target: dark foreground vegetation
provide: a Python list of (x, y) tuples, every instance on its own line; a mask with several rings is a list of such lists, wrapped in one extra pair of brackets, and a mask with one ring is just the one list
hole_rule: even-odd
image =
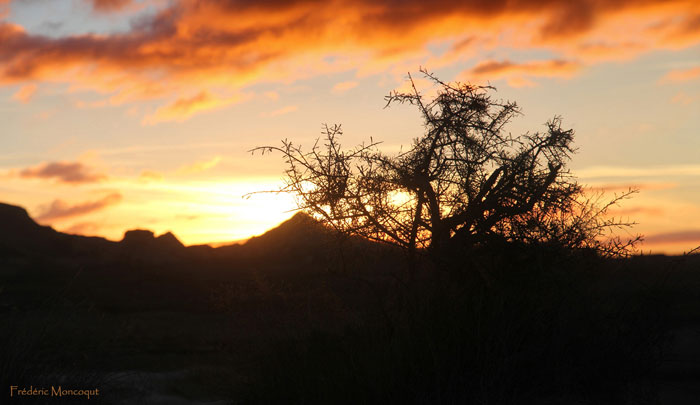
[[(624, 259), (607, 259), (550, 245), (529, 246), (510, 244), (482, 249), (450, 265), (456, 272), (436, 269), (428, 260), (417, 263), (413, 277), (406, 277), (406, 257), (401, 251), (361, 239), (341, 237), (301, 213), (275, 229), (244, 244), (215, 248), (182, 246), (172, 234), (156, 238), (148, 232), (129, 232), (120, 243), (61, 234), (35, 224), (21, 208), (0, 204), (0, 379), (3, 385), (2, 403), (76, 403), (85, 398), (9, 397), (9, 386), (100, 389), (100, 395), (89, 400), (98, 403), (419, 403), (532, 404), (657, 404), (695, 403), (700, 375), (700, 354), (695, 344), (700, 328), (700, 257), (636, 256)], [(486, 282), (478, 274), (485, 271), (493, 276)]]

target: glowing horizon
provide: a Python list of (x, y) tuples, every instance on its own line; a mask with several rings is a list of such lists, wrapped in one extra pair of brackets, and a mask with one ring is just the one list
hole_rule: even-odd
[(308, 146), (320, 135), (321, 123), (342, 123), (345, 133), (342, 143), (349, 147), (371, 138), (381, 141), (383, 150), (397, 150), (422, 133), (418, 113), (408, 106), (384, 110), (384, 95), (405, 85), (406, 74), (424, 66), (443, 80), (493, 84), (499, 97), (518, 102), (525, 113), (508, 128), (514, 133), (542, 130), (544, 122), (558, 114), (576, 133), (575, 143), (579, 150), (569, 165), (582, 184), (612, 193), (634, 187), (641, 191), (613, 213), (640, 224), (631, 231), (647, 236), (642, 252), (682, 253), (700, 244), (700, 3), (683, 0), (653, 0), (591, 3), (586, 1), (444, 2), (438, 5), (411, 0), (400, 5), (353, 0), (349, 2), (289, 2), (162, 0), (81, 0), (41, 1), (0, 0), (0, 113), (4, 121), (0, 157), (0, 201), (23, 206), (41, 223), (61, 231), (119, 239), (127, 229), (148, 228), (159, 234), (170, 230), (186, 245), (242, 240), (269, 230), (292, 215), (293, 196), (265, 194), (242, 198), (247, 193), (278, 188), (285, 171), (280, 156), (251, 156), (249, 150), (260, 145), (278, 145), (283, 138)]

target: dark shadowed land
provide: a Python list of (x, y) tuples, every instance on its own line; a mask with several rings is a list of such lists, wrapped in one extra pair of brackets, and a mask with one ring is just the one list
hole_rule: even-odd
[[(455, 279), (420, 263), (413, 279), (407, 279), (405, 259), (400, 251), (358, 238), (342, 238), (300, 213), (271, 231), (241, 244), (220, 247), (184, 246), (170, 233), (156, 237), (149, 230), (128, 231), (121, 242), (64, 234), (36, 224), (22, 208), (0, 204), (0, 372), (2, 403), (59, 403), (67, 398), (9, 397), (9, 386), (100, 389), (100, 395), (89, 400), (100, 403), (464, 403), (495, 404), (695, 404), (700, 394), (700, 257), (637, 256), (615, 260), (543, 246), (536, 248), (506, 245), (479, 253), (464, 264), (463, 278)], [(472, 282), (470, 270), (487, 269), (494, 277), (488, 285)]]

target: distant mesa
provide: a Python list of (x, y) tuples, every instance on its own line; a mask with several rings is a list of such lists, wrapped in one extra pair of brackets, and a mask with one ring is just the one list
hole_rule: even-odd
[(154, 249), (162, 251), (171, 251), (183, 249), (184, 245), (170, 232), (161, 235), (156, 238), (152, 231), (148, 230), (137, 229), (135, 230), (130, 230), (126, 232), (120, 244), (128, 249)]
[(125, 246), (133, 246), (145, 243), (150, 243), (154, 241), (155, 237), (153, 232), (149, 230), (136, 229), (125, 232), (123, 239), (120, 243)]

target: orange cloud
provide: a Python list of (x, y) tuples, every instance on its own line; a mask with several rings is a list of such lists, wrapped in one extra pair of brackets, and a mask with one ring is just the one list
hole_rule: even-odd
[(462, 76), (468, 81), (480, 81), (492, 79), (507, 78), (511, 80), (514, 87), (533, 85), (533, 83), (524, 78), (524, 76), (537, 77), (569, 77), (576, 73), (581, 67), (578, 63), (562, 60), (555, 60), (533, 61), (522, 63), (516, 63), (509, 61), (498, 61), (489, 60), (480, 63), (470, 70), (462, 73)]
[(675, 45), (676, 47), (687, 46), (697, 42), (700, 37), (700, 13), (697, 8), (691, 9), (689, 7), (687, 14), (673, 17), (668, 16), (662, 21), (655, 26), (651, 27), (649, 31), (658, 37), (664, 42)]
[(260, 116), (263, 117), (273, 117), (287, 114), (298, 110), (298, 106), (296, 105), (289, 105), (279, 109), (265, 113), (261, 113)]
[(691, 104), (694, 100), (694, 98), (681, 91), (676, 94), (671, 98), (671, 102), (675, 104), (687, 105)]
[(50, 118), (56, 114), (56, 110), (55, 109), (52, 109), (48, 110), (44, 110), (34, 114), (34, 117), (40, 120), (46, 120)]
[(105, 175), (92, 173), (86, 166), (79, 162), (48, 162), (35, 167), (26, 168), (20, 171), (20, 177), (27, 178), (56, 179), (59, 182), (73, 184), (97, 182), (107, 178)]
[(196, 95), (188, 98), (181, 98), (168, 105), (159, 108), (152, 114), (145, 117), (143, 121), (144, 124), (153, 125), (161, 122), (172, 121), (181, 122), (200, 112), (220, 108), (240, 100), (240, 97), (228, 98), (219, 98), (206, 91), (202, 91)]
[(629, 190), (665, 190), (674, 189), (678, 187), (678, 183), (670, 182), (656, 182), (654, 183), (636, 183), (632, 184), (628, 183), (607, 184), (591, 187), (591, 191), (608, 192), (625, 192)]
[(22, 103), (28, 103), (36, 92), (37, 86), (34, 84), (28, 84), (21, 87), (12, 97), (12, 99)]
[(134, 4), (133, 0), (86, 0), (91, 3), (93, 10), (100, 12), (109, 12), (120, 11)]
[(661, 83), (670, 82), (681, 82), (688, 81), (700, 78), (700, 66), (687, 69), (681, 69), (673, 70), (667, 73), (660, 81)]
[(568, 53), (574, 56), (584, 60), (590, 63), (621, 60), (629, 60), (648, 50), (648, 45), (636, 39), (627, 41), (617, 42), (611, 41), (609, 37), (601, 40), (596, 40), (592, 42), (585, 42), (578, 45)]
[[(176, 94), (195, 94), (164, 106), (144, 120), (150, 123), (186, 119), (197, 111), (224, 106), (200, 88), (222, 88), (235, 93), (249, 85), (263, 81), (289, 82), (321, 73), (355, 70), (362, 72), (394, 71), (410, 61), (413, 67), (427, 60), (440, 60), (440, 55), (429, 49), (428, 44), (452, 44), (443, 61), (455, 60), (479, 47), (502, 47), (550, 51), (553, 60), (528, 62), (519, 67), (513, 62), (491, 62), (491, 73), (505, 75), (516, 85), (533, 85), (526, 77), (554, 75), (568, 77), (587, 64), (663, 49), (673, 50), (700, 43), (700, 2), (688, 0), (646, 0), (594, 1), (523, 0), (486, 2), (482, 0), (428, 2), (411, 0), (399, 3), (362, 0), (315, 2), (303, 0), (285, 2), (273, 1), (232, 0), (209, 2), (194, 0), (156, 1), (160, 8), (155, 14), (137, 18), (129, 31), (103, 35), (87, 34), (56, 38), (32, 34), (15, 24), (0, 21), (0, 82), (5, 84), (35, 81), (70, 83), (73, 90), (94, 90), (110, 94), (114, 103), (130, 102), (146, 99), (169, 100)], [(91, 0), (94, 10), (119, 10), (133, 2), (123, 0)], [(485, 64), (477, 69), (487, 73)]]
[(53, 201), (36, 219), (41, 222), (50, 221), (84, 215), (93, 212), (101, 210), (111, 205), (118, 203), (122, 200), (122, 195), (118, 193), (112, 193), (99, 200), (71, 205), (59, 199)]
[(355, 81), (344, 81), (346, 82), (341, 82), (334, 85), (332, 89), (332, 92), (338, 94), (345, 92), (351, 89), (356, 87), (359, 83)]
[(536, 83), (528, 79), (521, 77), (513, 77), (508, 79), (507, 83), (512, 87), (516, 88), (525, 87), (533, 87), (537, 85)]
[(222, 160), (221, 156), (216, 156), (208, 160), (200, 162), (196, 162), (194, 163), (183, 167), (178, 170), (179, 173), (188, 174), (197, 173), (208, 170), (218, 165)]
[(146, 170), (140, 173), (138, 180), (144, 182), (152, 182), (150, 181), (158, 182), (163, 180), (163, 176), (160, 173), (153, 171)]

